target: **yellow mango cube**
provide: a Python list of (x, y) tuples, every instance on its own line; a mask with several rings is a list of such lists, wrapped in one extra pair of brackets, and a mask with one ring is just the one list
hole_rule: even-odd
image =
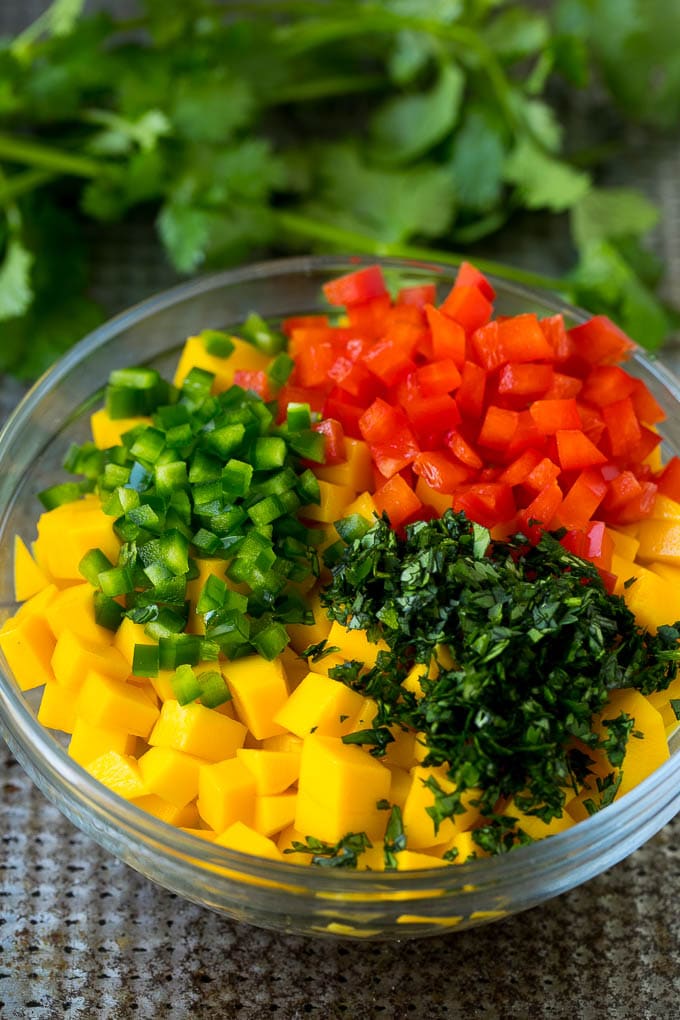
[(293, 850), (293, 842), (298, 843), (305, 844), (305, 838), (304, 834), (295, 829), (295, 825), (291, 824), (281, 831), (276, 840), (276, 845), (282, 855), (284, 861), (291, 863), (295, 863), (305, 865), (309, 865), (311, 861), (311, 855), (304, 852)]
[(285, 672), (280, 657), (270, 661), (259, 655), (251, 655), (222, 665), (222, 671), (233, 698), (236, 711), (239, 717), (256, 739), (260, 740), (281, 732), (282, 728), (274, 719), (279, 708), (284, 705), (288, 698), (288, 691)]
[(659, 626), (680, 620), (680, 591), (670, 582), (652, 571), (636, 565), (634, 576), (636, 580), (621, 592), (630, 610), (634, 614), (639, 625), (655, 633)]
[(349, 505), (345, 507), (343, 516), (349, 516), (357, 514), (363, 517), (372, 524), (377, 516), (377, 509), (371, 493), (366, 491), (359, 494)]
[(411, 776), (409, 770), (396, 766), (389, 766), (391, 778), (389, 796), (388, 798), (391, 804), (397, 804), (402, 810), (411, 786)]
[(66, 690), (59, 683), (46, 683), (43, 691), (37, 715), (38, 721), (45, 727), (72, 734), (76, 718), (76, 697), (74, 693)]
[(159, 715), (158, 709), (147, 696), (144, 691), (133, 685), (116, 680), (96, 670), (91, 670), (87, 673), (79, 694), (77, 704), (78, 714), (93, 725), (123, 730), (146, 739), (149, 735)]
[(342, 683), (318, 673), (310, 672), (294, 691), (275, 715), (275, 720), (282, 728), (302, 738), (306, 737), (312, 732), (329, 736), (342, 736), (352, 731), (354, 721), (364, 704), (363, 697)]
[(561, 816), (555, 817), (546, 822), (537, 816), (523, 811), (511, 799), (504, 810), (504, 814), (517, 819), (516, 826), (533, 839), (537, 840), (563, 832), (575, 825), (573, 817), (565, 809)]
[(237, 749), (236, 756), (252, 773), (256, 786), (257, 795), (270, 795), (281, 794), (297, 781), (300, 769), (300, 751), (281, 751), (245, 748)]
[(310, 625), (300, 624), (293, 624), (288, 626), (288, 632), (291, 639), (291, 647), (299, 653), (311, 645), (317, 644), (328, 637), (331, 627), (331, 622), (327, 617), (325, 609), (321, 604), (319, 591), (314, 591), (308, 599), (308, 606), (314, 617), (314, 623)]
[(113, 530), (113, 519), (104, 513), (97, 497), (85, 498), (73, 503), (65, 504), (42, 514), (37, 523), (38, 536), (35, 547), (36, 557), (40, 563), (44, 563), (52, 578), (74, 582), (83, 580), (78, 566), (83, 557), (90, 549), (99, 548), (112, 562), (116, 562), (121, 544)]
[(212, 373), (215, 377), (212, 392), (218, 393), (228, 389), (233, 383), (234, 373), (239, 370), (265, 371), (270, 359), (251, 344), (235, 336), (229, 336), (234, 348), (226, 358), (211, 354), (207, 351), (202, 335), (190, 336), (185, 343), (174, 377), (174, 384), (179, 387), (191, 369), (196, 367)]
[(129, 417), (116, 419), (110, 419), (106, 408), (102, 408), (92, 414), (90, 418), (90, 424), (93, 441), (99, 449), (106, 449), (121, 445), (123, 434), (140, 424), (148, 425), (152, 424), (151, 418), (144, 416)]
[(346, 436), (344, 441), (346, 458), (343, 462), (331, 465), (320, 465), (315, 467), (315, 473), (319, 479), (338, 485), (353, 489), (356, 493), (370, 490), (373, 485), (373, 463), (370, 449), (365, 441)]
[(295, 821), (296, 830), (333, 843), (349, 832), (366, 832), (369, 838), (379, 837), (383, 834), (387, 818), (375, 805), (388, 797), (391, 778), (389, 770), (369, 754), (352, 745), (345, 745), (340, 738), (314, 734), (306, 738), (303, 745)]
[(182, 828), (193, 828), (200, 826), (200, 819), (196, 803), (190, 803), (180, 807), (156, 794), (150, 793), (131, 800), (136, 806), (149, 813), (167, 824)]
[(51, 629), (42, 617), (36, 615), (16, 616), (5, 624), (0, 632), (0, 647), (20, 689), (26, 691), (55, 681), (54, 675), (51, 665), (55, 642)]
[(125, 680), (130, 672), (130, 667), (123, 655), (111, 644), (101, 644), (89, 641), (68, 628), (62, 631), (57, 640), (51, 662), (56, 680), (65, 687), (74, 688), (79, 687), (90, 670), (94, 670), (118, 680)]
[(135, 644), (154, 645), (158, 642), (146, 635), (142, 624), (136, 623), (124, 616), (113, 638), (113, 645), (126, 661), (128, 665), (128, 672), (132, 671)]
[(50, 584), (51, 579), (37, 563), (21, 538), (15, 534), (14, 543), (14, 585), (15, 597), (17, 601), (23, 602), (45, 588)]
[(680, 522), (680, 503), (661, 493), (657, 493), (654, 504), (649, 519), (664, 520)]
[(457, 832), (471, 827), (480, 817), (479, 808), (470, 803), (475, 799), (477, 792), (472, 790), (464, 792), (461, 799), (464, 811), (456, 815), (454, 819), (446, 817), (435, 831), (434, 820), (426, 810), (435, 805), (435, 792), (426, 785), (428, 780), (434, 779), (445, 794), (456, 792), (456, 784), (449, 780), (443, 767), (436, 768), (418, 765), (411, 768), (411, 785), (402, 810), (402, 818), (408, 846), (414, 849), (421, 849), (446, 842), (455, 836)]
[(282, 752), (295, 752), (300, 754), (302, 749), (303, 739), (289, 732), (285, 732), (265, 739), (261, 742), (261, 749), (264, 750)]
[(96, 779), (115, 793), (127, 800), (133, 800), (142, 796), (147, 793), (137, 762), (133, 757), (121, 754), (115, 751), (108, 751), (90, 762), (85, 766), (88, 772)]
[(256, 790), (253, 775), (236, 757), (213, 763), (202, 765), (199, 770), (199, 788), (197, 804), (200, 816), (206, 824), (220, 834), (234, 822), (240, 821), (252, 826), (254, 819)]
[(65, 630), (69, 629), (87, 641), (97, 644), (113, 644), (113, 633), (96, 623), (94, 612), (94, 590), (88, 583), (71, 585), (58, 592), (45, 609), (45, 617), (56, 638)]
[(416, 495), (423, 505), (431, 507), (440, 515), (452, 507), (452, 495), (441, 492), (431, 487), (421, 475), (416, 483), (415, 492)]
[(319, 487), (320, 502), (306, 505), (300, 511), (301, 515), (310, 520), (330, 524), (347, 515), (347, 508), (355, 500), (355, 490), (349, 486), (336, 484), (319, 479), (318, 483)]
[(137, 745), (137, 737), (125, 730), (93, 725), (82, 717), (76, 716), (74, 720), (71, 739), (68, 750), (70, 757), (82, 766), (87, 767), (90, 762), (110, 751), (126, 756), (134, 755)]
[(152, 747), (139, 758), (139, 764), (142, 777), (150, 793), (155, 794), (179, 808), (183, 807), (198, 796), (199, 770), (205, 760), (168, 747)]
[(406, 849), (395, 854), (397, 867), (397, 871), (422, 870), (430, 868), (447, 867), (447, 862), (435, 856), (412, 850)]
[(673, 727), (678, 725), (678, 720), (674, 710), (671, 704), (671, 700), (680, 701), (680, 672), (671, 682), (666, 690), (655, 692), (647, 696), (647, 700), (661, 715), (665, 728)]
[(383, 640), (371, 641), (364, 630), (345, 627), (337, 621), (333, 620), (328, 637), (328, 645), (332, 647), (337, 646), (340, 650), (339, 654), (346, 660), (353, 660), (362, 662), (368, 669), (375, 665), (379, 651), (389, 652), (389, 647)]
[(215, 844), (250, 855), (278, 860), (282, 860), (283, 856), (273, 841), (241, 821), (236, 821), (214, 838)]
[(641, 562), (658, 561), (675, 565), (680, 565), (680, 519), (647, 519), (640, 522), (637, 536), (639, 541), (638, 558)]
[(182, 706), (174, 699), (169, 699), (161, 706), (160, 715), (149, 737), (150, 746), (170, 747), (201, 758), (209, 762), (219, 762), (226, 758), (234, 757), (238, 748), (242, 747), (246, 736), (246, 727), (240, 722), (197, 703), (193, 703)]
[(297, 792), (289, 792), (273, 795), (258, 795), (255, 799), (255, 808), (253, 828), (265, 836), (271, 836), (280, 832), (285, 828), (293, 823), (296, 811)]
[(633, 688), (610, 690), (607, 702), (595, 724), (595, 730), (600, 735), (601, 739), (606, 738), (608, 731), (604, 721), (615, 719), (623, 712), (632, 717), (634, 721), (634, 728), (627, 742), (625, 755), (620, 769), (622, 776), (617, 796), (620, 797), (637, 785), (668, 759), (670, 754), (666, 739), (664, 722), (661, 715), (645, 696)]
[(608, 527), (607, 531), (612, 540), (614, 551), (621, 559), (634, 562), (638, 552), (639, 542), (637, 538), (613, 528)]

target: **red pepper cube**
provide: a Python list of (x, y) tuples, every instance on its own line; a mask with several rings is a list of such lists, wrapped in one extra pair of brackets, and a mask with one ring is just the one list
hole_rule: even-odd
[(361, 403), (368, 404), (375, 398), (379, 383), (363, 364), (358, 364), (345, 355), (340, 355), (334, 362), (328, 371), (328, 375), (337, 387), (357, 398)]
[(347, 316), (350, 326), (355, 330), (365, 336), (373, 338), (382, 336), (385, 331), (385, 322), (386, 316), (391, 306), (391, 300), (389, 294), (385, 293), (361, 304), (352, 305), (347, 308)]
[(585, 435), (597, 446), (600, 442), (605, 432), (605, 423), (600, 411), (586, 404), (578, 403), (581, 420), (581, 428)]
[(391, 478), (379, 489), (373, 495), (374, 504), (379, 515), (386, 512), (393, 528), (399, 528), (403, 523), (416, 514), (422, 509), (422, 503), (413, 490), (400, 475), (396, 474)]
[(631, 470), (624, 470), (608, 480), (607, 491), (602, 504), (603, 511), (616, 514), (624, 505), (642, 493), (642, 484)]
[(283, 320), (281, 325), (281, 329), (285, 336), (290, 338), (295, 330), (312, 328), (315, 329), (322, 328), (326, 329), (329, 328), (329, 318), (325, 315), (303, 315), (289, 317)]
[(597, 466), (606, 463), (607, 458), (582, 431), (574, 429), (558, 430), (555, 435), (559, 462), (563, 470), (581, 470), (587, 467)]
[(470, 345), (474, 360), (486, 370), (490, 372), (500, 367), (505, 360), (499, 337), (499, 321), (494, 319), (473, 332), (470, 338)]
[(645, 383), (639, 379), (633, 379), (633, 389), (630, 395), (638, 418), (640, 422), (648, 426), (654, 425), (666, 419), (666, 415), (663, 409), (656, 400)]
[(405, 424), (403, 413), (378, 396), (362, 414), (360, 424), (363, 438), (370, 443), (388, 441), (397, 429)]
[(498, 320), (498, 340), (503, 356), (503, 361), (522, 363), (528, 363), (554, 360), (554, 352), (539, 323), (537, 316), (532, 313), (526, 313)]
[(427, 305), (432, 305), (436, 299), (436, 285), (433, 283), (417, 285), (402, 288), (398, 291), (396, 302), (397, 305), (415, 305), (416, 307), (423, 308)]
[(641, 425), (640, 430), (641, 435), (639, 441), (631, 450), (628, 456), (628, 460), (633, 464), (642, 464), (658, 446), (661, 441), (661, 436), (653, 429)]
[(382, 476), (389, 479), (409, 465), (421, 450), (409, 430), (404, 430), (401, 434), (397, 433), (392, 441), (380, 443), (370, 444), (371, 454), (376, 465)]
[(552, 316), (546, 317), (539, 320), (540, 327), (553, 352), (554, 360), (561, 363), (568, 361), (574, 354), (574, 344), (567, 331), (562, 314), (558, 313)]
[(540, 399), (533, 402), (529, 408), (529, 412), (539, 432), (544, 435), (554, 435), (558, 430), (573, 429), (580, 429), (582, 424), (575, 398), (559, 399)]
[(580, 394), (583, 387), (583, 381), (578, 377), (554, 371), (552, 383), (543, 396), (547, 399), (565, 399), (575, 397)]
[(461, 464), (456, 462), (444, 452), (438, 451), (426, 451), (417, 455), (413, 463), (413, 469), (416, 475), (422, 477), (429, 487), (439, 492), (451, 494), (462, 484), (468, 481), (471, 473), (470, 469)]
[(382, 270), (379, 266), (370, 266), (343, 276), (323, 284), (323, 291), (326, 298), (331, 305), (348, 307), (363, 304), (387, 292)]
[(460, 370), (464, 366), (466, 359), (466, 336), (465, 331), (461, 325), (446, 316), (431, 304), (426, 304), (424, 310), (431, 333), (432, 351), (433, 358), (438, 359), (450, 358)]
[(615, 364), (628, 358), (631, 354), (635, 347), (633, 341), (605, 315), (596, 315), (585, 323), (571, 328), (568, 332), (570, 337), (574, 344), (574, 349), (578, 356), (591, 364)]
[(641, 429), (630, 397), (625, 397), (601, 408), (607, 431), (610, 447), (614, 457), (628, 457), (639, 443), (642, 437)]
[(531, 448), (524, 451), (503, 470), (498, 477), (498, 481), (514, 487), (515, 486), (525, 483), (533, 471), (541, 461), (541, 453)]
[[(597, 566), (601, 573), (608, 573), (611, 567), (612, 555), (614, 551), (614, 542), (604, 522), (599, 520), (590, 522), (585, 533), (586, 539), (585, 556)], [(602, 578), (606, 585), (606, 577)]]
[(604, 498), (608, 490), (608, 485), (602, 475), (601, 471), (596, 468), (588, 468), (579, 474), (564, 498), (557, 514), (557, 520), (560, 526), (570, 529), (581, 529), (585, 528)]
[(559, 478), (561, 473), (561, 467), (548, 457), (542, 457), (530, 471), (524, 481), (524, 484), (532, 491), (538, 493), (551, 483)]
[(462, 416), (477, 422), (481, 417), (484, 407), (487, 373), (482, 367), (469, 360), (464, 365), (461, 375), (461, 383), (456, 393), (456, 402)]
[(497, 482), (472, 483), (457, 491), (453, 497), (453, 509), (457, 512), (463, 512), (472, 520), (488, 528), (514, 520), (516, 508), (511, 486)]
[(362, 358), (364, 366), (383, 383), (390, 388), (415, 371), (416, 366), (407, 348), (397, 345), (387, 338), (375, 344)]
[(554, 370), (551, 364), (508, 363), (501, 367), (498, 379), (498, 394), (503, 395), (509, 395), (519, 397), (538, 397), (544, 395), (554, 382)]
[(670, 458), (658, 480), (658, 488), (660, 493), (680, 503), (680, 457), (675, 455)]
[(518, 523), (523, 533), (534, 543), (538, 541), (543, 530), (548, 529), (559, 509), (562, 499), (562, 492), (557, 482), (553, 481), (538, 493), (529, 505), (518, 512)]
[(479, 444), (492, 449), (504, 449), (512, 438), (517, 427), (519, 412), (491, 405), (487, 409), (478, 438)]
[(461, 384), (461, 375), (453, 359), (436, 360), (417, 370), (416, 377), (419, 389), (423, 396), (431, 396), (449, 393)]
[(493, 302), (495, 296), (495, 291), (489, 280), (474, 265), (464, 260), (459, 267), (455, 282), (455, 286), (472, 286), (477, 287), (488, 301)]
[(505, 452), (508, 463), (526, 449), (534, 449), (541, 452), (545, 450), (547, 443), (547, 437), (538, 431), (535, 423), (528, 410), (520, 410), (517, 427), (512, 439)]
[(360, 427), (360, 420), (364, 412), (364, 407), (357, 405), (346, 399), (346, 394), (342, 394), (341, 391), (333, 391), (326, 399), (323, 405), (323, 412), (324, 416), (333, 418), (339, 421), (344, 431), (345, 435), (355, 439), (361, 439), (362, 435)]
[(641, 491), (614, 511), (609, 511), (609, 519), (612, 524), (634, 524), (651, 514), (655, 503), (658, 490), (656, 483), (644, 480), (641, 484)]
[(317, 331), (313, 331), (317, 335), (313, 339), (309, 337), (303, 341), (302, 332), (308, 335), (311, 331), (304, 331), (296, 330), (292, 338), (295, 342), (295, 347), (291, 349), (291, 355), (295, 361), (295, 379), (303, 387), (312, 387), (323, 386), (327, 384), (330, 370), (337, 357), (337, 351), (334, 343), (331, 339), (319, 337)]
[(426, 397), (414, 396), (409, 397), (403, 405), (409, 420), (419, 436), (441, 437), (448, 433), (460, 423), (461, 417), (455, 400), (447, 394)]
[(467, 333), (471, 333), (490, 321), (493, 309), (492, 304), (476, 286), (462, 285), (456, 283), (440, 307), (440, 311), (461, 325)]
[(243, 369), (234, 371), (233, 384), (240, 387), (244, 390), (254, 392), (265, 401), (270, 401), (272, 397), (267, 376), (265, 372), (260, 370), (247, 370)]
[(285, 421), (288, 405), (292, 403), (307, 403), (312, 411), (321, 413), (324, 407), (325, 395), (323, 391), (303, 387), (290, 382), (285, 384), (279, 391), (277, 397), (278, 408), (279, 408), (277, 421)]
[(634, 388), (634, 381), (632, 377), (617, 365), (595, 365), (591, 369), (585, 379), (580, 395), (583, 400), (601, 407), (630, 396)]
[(450, 435), (448, 441), (448, 446), (454, 457), (464, 465), (475, 470), (480, 470), (483, 466), (483, 461), (471, 444), (457, 431), (453, 431)]
[(337, 419), (326, 418), (321, 421), (312, 425), (312, 430), (324, 436), (325, 465), (332, 465), (345, 462), (347, 458), (345, 446), (345, 437), (343, 427)]

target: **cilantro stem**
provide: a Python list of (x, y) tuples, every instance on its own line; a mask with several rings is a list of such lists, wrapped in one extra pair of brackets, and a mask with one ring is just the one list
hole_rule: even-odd
[[(456, 265), (467, 258), (465, 254), (399, 243), (386, 242), (361, 233), (347, 230), (286, 210), (276, 210), (275, 216), (282, 228), (294, 234), (331, 244), (346, 252), (357, 252), (368, 255), (405, 258)], [(491, 260), (475, 258), (475, 264), (481, 271), (515, 283), (552, 291), (564, 292), (567, 287), (564, 280)]]
[(4, 134), (0, 134), (0, 159), (64, 174), (89, 178), (97, 178), (105, 174), (109, 168), (106, 164), (88, 157), (73, 154), (35, 141)]
[(28, 193), (52, 181), (55, 175), (53, 171), (37, 168), (16, 174), (9, 178), (4, 178), (0, 184), (0, 205), (4, 205), (23, 195)]
[(371, 90), (385, 89), (385, 79), (383, 75), (371, 74), (364, 75), (339, 75), (290, 83), (290, 85), (281, 87), (268, 101), (268, 105), (280, 105), (288, 103), (308, 101), (340, 95)]

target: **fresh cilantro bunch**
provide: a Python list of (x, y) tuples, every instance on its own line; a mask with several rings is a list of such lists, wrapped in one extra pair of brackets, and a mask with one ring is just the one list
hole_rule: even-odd
[[(152, 219), (172, 264), (183, 274), (268, 254), (323, 250), (450, 260), (473, 255), (481, 268), (512, 280), (558, 290), (592, 310), (608, 312), (648, 348), (660, 344), (672, 323), (653, 292), (660, 268), (640, 243), (656, 221), (656, 209), (637, 191), (600, 188), (593, 156), (620, 145), (626, 119), (664, 129), (677, 123), (680, 101), (680, 15), (661, 0), (559, 0), (544, 11), (504, 0), (356, 0), (269, 0), (222, 3), (217, 0), (139, 0), (139, 15), (127, 21), (85, 10), (85, 0), (55, 0), (38, 20), (17, 37), (0, 40), (0, 314), (3, 325), (0, 369), (31, 377), (95, 322), (101, 312), (87, 299), (87, 228), (93, 223)], [(571, 270), (558, 279), (479, 257), (498, 231), (508, 237), (538, 215), (568, 218), (575, 257)], [(587, 139), (581, 152), (561, 125), (590, 84), (605, 99), (607, 133)]]

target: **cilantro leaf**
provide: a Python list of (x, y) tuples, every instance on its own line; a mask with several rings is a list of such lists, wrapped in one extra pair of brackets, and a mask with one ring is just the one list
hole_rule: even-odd
[(12, 234), (9, 238), (6, 248), (4, 258), (0, 266), (0, 321), (23, 315), (29, 307), (33, 298), (33, 292), (31, 280), (31, 271), (34, 260), (34, 256), (19, 236)]
[(505, 129), (501, 120), (490, 115), (488, 110), (481, 104), (470, 104), (467, 108), (461, 125), (454, 138), (451, 164), (457, 198), (461, 205), (475, 211), (488, 210), (497, 204), (503, 191), (503, 169), (506, 152)]
[(593, 188), (582, 196), (574, 205), (571, 212), (572, 232), (577, 245), (585, 247), (590, 243), (604, 239), (608, 240), (621, 238), (630, 235), (639, 236), (645, 234), (655, 226), (659, 217), (658, 209), (641, 193), (629, 188), (613, 188), (609, 189)]
[(528, 138), (522, 138), (515, 147), (506, 160), (504, 172), (505, 179), (516, 186), (524, 204), (530, 209), (548, 208), (555, 212), (563, 211), (574, 205), (587, 191), (590, 185), (590, 178), (585, 172), (574, 169), (566, 163), (546, 154)]

